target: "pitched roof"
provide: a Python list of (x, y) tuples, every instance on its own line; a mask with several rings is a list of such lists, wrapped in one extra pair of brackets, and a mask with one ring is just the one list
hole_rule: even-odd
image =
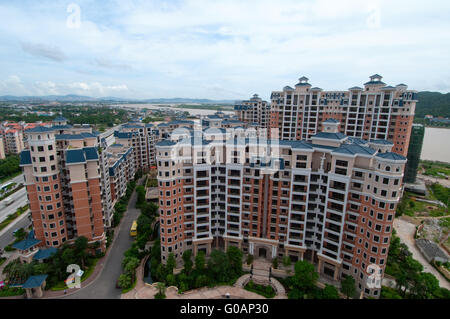
[(172, 146), (176, 144), (176, 143), (170, 140), (166, 139), (167, 140), (164, 140), (160, 142), (157, 143), (156, 146)]
[(22, 288), (37, 288), (41, 286), (44, 282), (48, 276), (46, 273), (45, 275), (41, 275), (33, 276), (29, 277), (26, 282), (22, 285)]
[(36, 239), (34, 235), (34, 231), (31, 231), (24, 240), (23, 240), (12, 245), (12, 247), (21, 250), (26, 250), (33, 247), (41, 242), (41, 240)]
[(50, 132), (54, 130), (51, 128), (46, 127), (42, 126), (39, 126), (26, 130), (27, 133), (39, 133)]
[(53, 255), (57, 252), (57, 248), (53, 247), (49, 247), (51, 248), (43, 249), (39, 249), (37, 253), (33, 256), (33, 260), (42, 260), (47, 259)]
[(378, 144), (383, 145), (393, 145), (393, 143), (387, 140), (379, 139), (373, 139), (369, 141), (371, 142), (370, 143)]
[(86, 159), (85, 154), (82, 149), (68, 149), (70, 150), (66, 150), (66, 162), (67, 164), (82, 163), (86, 162)]
[(321, 138), (326, 139), (341, 140), (346, 138), (347, 136), (344, 134), (339, 132), (335, 133), (325, 132), (320, 132), (315, 135), (312, 136), (312, 138)]
[(344, 144), (334, 150), (333, 153), (349, 154), (352, 155), (358, 154), (367, 155), (372, 155), (376, 153), (377, 152), (373, 149), (369, 147), (365, 147), (358, 144)]
[(388, 152), (384, 153), (379, 153), (375, 156), (378, 157), (391, 160), (402, 160), (402, 161), (406, 160), (406, 157), (403, 156), (392, 152)]

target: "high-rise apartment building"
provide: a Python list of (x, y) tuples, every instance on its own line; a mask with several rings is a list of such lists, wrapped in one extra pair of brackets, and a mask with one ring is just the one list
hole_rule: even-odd
[(420, 158), (425, 132), (425, 127), (420, 124), (413, 124), (412, 127), (410, 140), (407, 157), (408, 161), (406, 167), (405, 172), (404, 183), (413, 183), (416, 181), (417, 171), (419, 166)]
[(311, 86), (306, 77), (301, 77), (295, 87), (285, 86), (282, 91), (274, 91), (271, 95), (271, 106), (270, 127), (279, 129), (277, 137), (286, 140), (308, 140), (322, 130), (324, 121), (330, 118), (340, 121), (339, 131), (348, 136), (370, 141), (383, 139), (391, 141), (394, 145), (392, 151), (406, 157), (408, 150), (409, 140), (417, 99), (417, 91), (407, 90), (406, 84), (399, 84), (394, 87), (388, 86), (382, 81), (382, 77), (376, 74), (370, 77), (370, 81), (366, 82), (363, 87), (353, 87), (346, 91), (324, 91), (320, 88)]
[(287, 140), (267, 140), (238, 136), (233, 132), (199, 132), (189, 137), (177, 135), (156, 144), (160, 198), (160, 226), (162, 262), (173, 252), (178, 261), (184, 250), (192, 249), (195, 255), (200, 249), (208, 253), (214, 248), (225, 248), (233, 244), (247, 253), (260, 257), (271, 258), (289, 256), (293, 261), (304, 259), (314, 263), (321, 274), (335, 280), (344, 275), (352, 275), (357, 283), (357, 288), (367, 296), (378, 297), (381, 289), (373, 285), (372, 278), (379, 284), (384, 273), (395, 210), (401, 194), (403, 173), (406, 160), (403, 156), (392, 152), (393, 143), (375, 139), (369, 141), (354, 137), (349, 137), (340, 132), (341, 124), (336, 119), (321, 122), (321, 132), (311, 135), (309, 141)]
[(267, 101), (262, 100), (256, 93), (251, 99), (242, 101), (234, 106), (234, 109), (239, 120), (245, 122), (253, 124), (260, 128), (268, 128), (269, 124), (270, 114), (270, 107)]
[(112, 205), (109, 185), (108, 164), (106, 153), (102, 148), (98, 134), (92, 131), (91, 127), (87, 125), (68, 125), (64, 118), (60, 118), (50, 127), (39, 126), (26, 131), (29, 148), (21, 152), (20, 163), (24, 173), (24, 178), (31, 210), (32, 220), (36, 239), (42, 241), (42, 245), (49, 247), (57, 247), (80, 236), (86, 236), (90, 242), (99, 242), (101, 250), (105, 250), (105, 229), (110, 223)]
[(139, 122), (130, 122), (132, 123), (123, 124), (120, 129), (114, 132), (115, 140), (119, 144), (133, 148), (133, 156), (136, 170), (140, 169), (147, 170), (153, 165), (155, 164), (155, 145), (159, 138), (159, 129), (153, 125)]

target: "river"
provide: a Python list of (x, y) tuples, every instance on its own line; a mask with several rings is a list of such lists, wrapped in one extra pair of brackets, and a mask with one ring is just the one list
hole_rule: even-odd
[(450, 162), (450, 129), (440, 128), (435, 128), (425, 127), (425, 134), (420, 158), (424, 160), (432, 160), (446, 162)]
[[(141, 108), (154, 109), (167, 108), (179, 111), (186, 111), (193, 115), (210, 115), (214, 114), (219, 111), (215, 110), (207, 109), (200, 109), (182, 108), (168, 107), (166, 103), (166, 105), (150, 104), (125, 104), (123, 105), (116, 105), (119, 106), (133, 108)], [(233, 115), (235, 111), (229, 110), (231, 111), (220, 111), (225, 114), (229, 114)]]

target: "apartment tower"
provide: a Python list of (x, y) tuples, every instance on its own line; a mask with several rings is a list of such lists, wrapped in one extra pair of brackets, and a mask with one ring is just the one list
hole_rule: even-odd
[(417, 91), (407, 90), (407, 85), (399, 84), (394, 87), (385, 84), (380, 75), (375, 74), (361, 87), (353, 87), (346, 91), (325, 91), (318, 87), (312, 87), (308, 78), (302, 76), (294, 87), (286, 86), (280, 91), (273, 91), (271, 95), (271, 105), (270, 128), (278, 128), (278, 137), (284, 140), (310, 140), (312, 136), (323, 130), (323, 122), (331, 118), (340, 121), (339, 132), (351, 137), (367, 140), (390, 140), (394, 145), (392, 151), (403, 156), (407, 156), (410, 135), (417, 99)]

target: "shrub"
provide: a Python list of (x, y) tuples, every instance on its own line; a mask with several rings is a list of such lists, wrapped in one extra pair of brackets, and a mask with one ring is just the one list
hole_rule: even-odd
[(247, 257), (246, 263), (249, 265), (252, 264), (254, 258), (253, 255), (249, 254)]
[(278, 267), (278, 259), (276, 258), (274, 258), (272, 264), (273, 268), (277, 269)]

